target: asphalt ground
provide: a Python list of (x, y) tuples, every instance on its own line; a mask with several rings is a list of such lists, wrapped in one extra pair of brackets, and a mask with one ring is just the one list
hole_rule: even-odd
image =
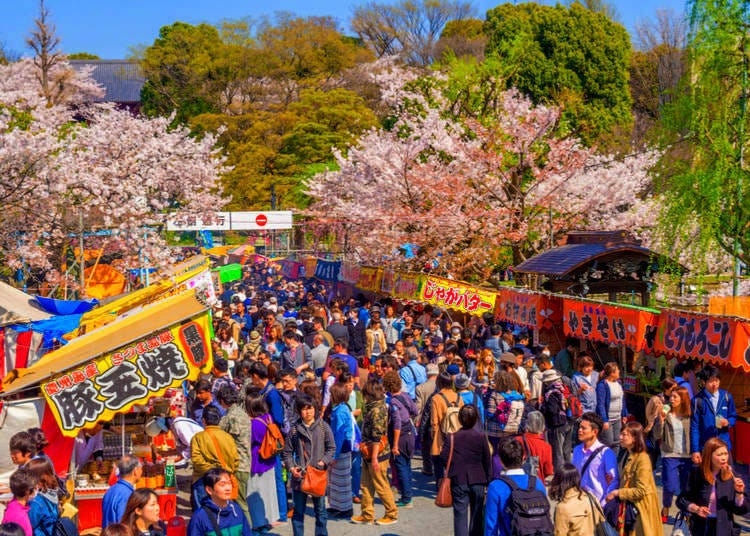
[[(354, 525), (347, 519), (328, 518), (327, 528), (330, 536), (368, 535), (389, 536), (449, 536), (453, 534), (453, 517), (451, 508), (438, 508), (434, 503), (436, 488), (433, 477), (424, 476), (421, 472), (421, 458), (417, 454), (412, 462), (414, 485), (414, 507), (410, 509), (400, 509), (398, 523), (387, 527)], [(190, 477), (190, 469), (184, 469), (177, 472), (179, 492), (178, 499), (178, 514), (189, 519), (191, 511), (189, 501)], [(312, 502), (308, 501), (305, 523), (305, 534), (314, 534), (314, 517), (312, 509)], [(266, 534), (272, 535), (292, 536), (291, 522), (286, 524), (275, 528)], [(739, 519), (735, 518), (743, 528), (743, 534), (750, 534), (750, 516)], [(736, 472), (748, 482), (748, 466), (736, 466)], [(375, 500), (375, 519), (383, 516), (384, 510), (378, 499)], [(655, 476), (661, 501), (660, 467), (656, 468)], [(673, 526), (667, 523), (664, 528), (664, 536), (670, 536)], [(677, 508), (673, 505), (670, 514), (670, 523), (677, 513)], [(359, 515), (359, 505), (354, 504), (354, 515)], [(398, 500), (398, 494), (394, 490), (394, 498)]]

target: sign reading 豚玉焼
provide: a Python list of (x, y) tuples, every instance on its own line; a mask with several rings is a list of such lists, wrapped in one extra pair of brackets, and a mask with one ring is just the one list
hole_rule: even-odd
[(76, 436), (80, 429), (89, 427), (101, 420), (111, 420), (115, 414), (128, 411), (136, 404), (145, 404), (151, 397), (162, 396), (167, 389), (179, 387), (185, 379), (193, 380), (197, 378), (201, 367), (209, 360), (210, 354), (207, 342), (210, 326), (210, 314), (206, 312), (186, 323), (180, 323), (153, 333), (133, 343), (79, 367), (65, 371), (40, 385), (45, 397), (63, 434), (70, 437)]

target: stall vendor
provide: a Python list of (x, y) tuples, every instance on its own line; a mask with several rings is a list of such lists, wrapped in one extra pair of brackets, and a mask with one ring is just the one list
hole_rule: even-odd
[(79, 469), (91, 460), (99, 462), (103, 461), (104, 444), (103, 433), (104, 422), (98, 422), (93, 426), (80, 431), (74, 441), (74, 460), (76, 468)]

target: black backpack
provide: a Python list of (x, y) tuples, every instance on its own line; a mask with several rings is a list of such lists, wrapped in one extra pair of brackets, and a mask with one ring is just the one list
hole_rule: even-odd
[(550, 504), (545, 493), (536, 489), (536, 477), (528, 476), (528, 485), (526, 489), (520, 488), (512, 479), (501, 475), (501, 480), (510, 487), (511, 492), (505, 506), (505, 513), (511, 521), (510, 527), (512, 536), (554, 536), (554, 529), (550, 515)]

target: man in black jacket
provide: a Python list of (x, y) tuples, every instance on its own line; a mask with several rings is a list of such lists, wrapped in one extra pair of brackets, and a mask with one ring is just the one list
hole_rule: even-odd
[(349, 350), (352, 355), (357, 358), (360, 358), (364, 355), (366, 346), (366, 327), (363, 322), (359, 319), (359, 313), (358, 309), (354, 308), (349, 311), (349, 317), (346, 323), (349, 335)]

